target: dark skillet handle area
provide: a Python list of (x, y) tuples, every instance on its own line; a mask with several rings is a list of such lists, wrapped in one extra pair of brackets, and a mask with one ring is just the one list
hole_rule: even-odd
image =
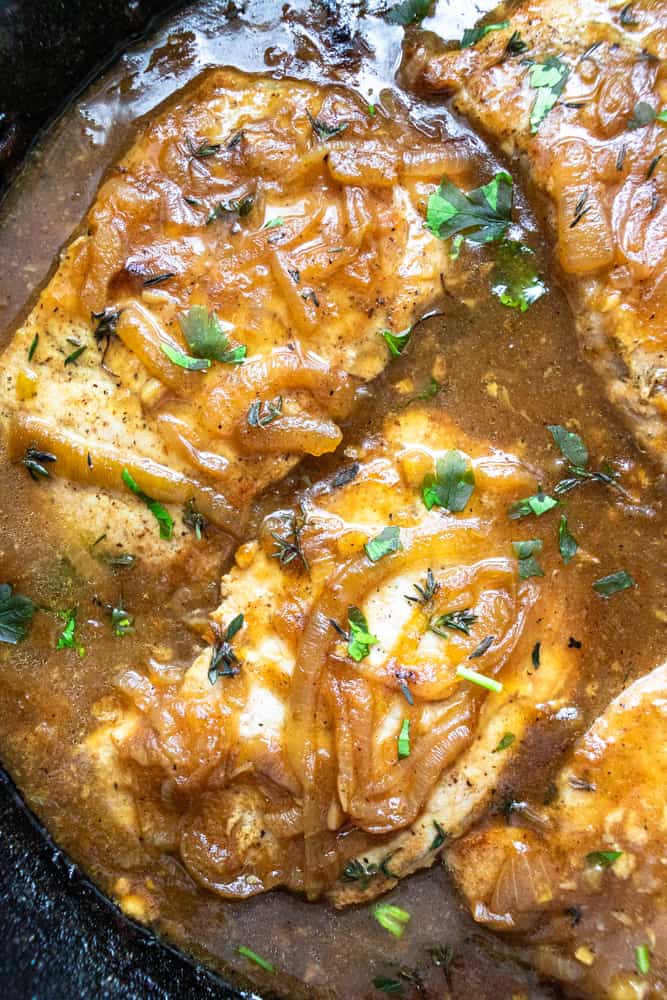
[[(242, 996), (126, 920), (90, 884), (48, 838), (24, 806), (11, 781), (2, 773), (0, 784), (0, 994), (4, 1000), (160, 1000), (195, 998), (199, 1000), (233, 1000)], [(39, 130), (49, 123), (71, 96), (76, 93), (130, 41), (148, 30), (153, 19), (178, 5), (163, 0), (0, 0), (0, 196), (10, 183)]]

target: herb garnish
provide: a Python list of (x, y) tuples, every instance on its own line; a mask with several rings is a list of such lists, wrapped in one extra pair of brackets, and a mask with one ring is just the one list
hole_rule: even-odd
[(495, 679), (482, 674), (475, 670), (462, 666), (458, 666), (456, 672), (458, 677), (484, 688), (497, 693), (503, 690), (503, 684)]
[(569, 225), (570, 229), (575, 228), (579, 222), (590, 210), (590, 206), (586, 206), (589, 192), (587, 188), (580, 197), (575, 206), (573, 218)]
[(511, 505), (508, 511), (509, 517), (514, 520), (519, 519), (531, 515), (541, 516), (546, 513), (554, 507), (560, 502), (542, 491), (541, 486), (538, 486), (538, 492), (535, 494), (520, 500)]
[(0, 642), (14, 645), (26, 638), (36, 609), (34, 602), (29, 598), (14, 590), (12, 584), (4, 583), (0, 585)]
[(183, 523), (192, 530), (194, 531), (197, 541), (201, 541), (202, 537), (205, 533), (208, 523), (204, 516), (196, 507), (194, 499), (190, 498), (183, 509), (182, 516)]
[(495, 636), (491, 635), (485, 637), (472, 653), (468, 657), (469, 660), (479, 658), (487, 652), (495, 640)]
[(512, 541), (512, 547), (518, 559), (519, 578), (523, 580), (533, 577), (540, 577), (544, 576), (544, 572), (537, 558), (537, 554), (542, 550), (543, 544), (542, 540), (538, 539), (528, 539), (530, 540)]
[(533, 63), (530, 69), (530, 86), (538, 91), (530, 112), (530, 130), (533, 135), (538, 131), (539, 127), (556, 103), (563, 90), (570, 72), (570, 68), (557, 57), (551, 56), (542, 63)]
[(549, 425), (548, 428), (552, 436), (555, 443), (563, 455), (572, 466), (577, 467), (586, 467), (589, 457), (587, 448), (582, 438), (577, 434), (568, 430), (561, 425)]
[(399, 760), (406, 758), (410, 755), (411, 750), (410, 743), (410, 721), (407, 719), (403, 719), (397, 742), (397, 751)]
[[(77, 345), (74, 351), (73, 351), (65, 358), (64, 362), (64, 366), (75, 363), (80, 356), (86, 351), (87, 347), (86, 345)], [(76, 340), (71, 342), (76, 343)]]
[(192, 357), (164, 342), (160, 342), (160, 347), (163, 352), (169, 359), (173, 363), (185, 369), (192, 371), (202, 371), (211, 367), (211, 359)]
[(411, 917), (409, 913), (403, 909), (394, 905), (385, 903), (379, 903), (373, 909), (373, 916), (380, 925), (390, 933), (397, 938), (401, 937), (405, 930), (405, 928)]
[(165, 540), (169, 540), (172, 538), (174, 522), (170, 514), (162, 504), (147, 495), (136, 482), (127, 468), (123, 468), (122, 473), (122, 479), (125, 484), (138, 498), (144, 502), (156, 519), (159, 525), (160, 537)]
[(414, 699), (412, 694), (407, 684), (404, 681), (399, 684), (399, 689), (409, 705), (414, 706)]
[(422, 499), (428, 511), (435, 506), (442, 507), (453, 514), (464, 510), (474, 490), (475, 481), (474, 472), (468, 456), (457, 450), (448, 450), (436, 463), (436, 474), (426, 474), (422, 484)]
[(360, 463), (354, 463), (336, 473), (331, 482), (332, 488), (339, 488), (347, 484), (355, 479), (360, 469)]
[(440, 615), (432, 619), (429, 625), (429, 630), (442, 637), (447, 637), (447, 630), (452, 630), (461, 632), (470, 636), (470, 627), (478, 618), (471, 609), (463, 609)]
[(499, 298), (503, 305), (525, 311), (546, 293), (547, 287), (533, 266), (534, 252), (527, 246), (517, 241), (503, 239), (498, 245), (495, 264), (491, 274), (491, 292)]
[(277, 547), (272, 554), (272, 558), (277, 558), (283, 566), (289, 565), (296, 559), (300, 560), (304, 569), (309, 570), (309, 563), (303, 551), (301, 536), (306, 524), (307, 516), (302, 506), (299, 514), (291, 513), (289, 519), (289, 530), (291, 537), (281, 536), (275, 532), (270, 533)]
[(397, 552), (403, 548), (400, 538), (400, 529), (397, 527), (385, 527), (376, 537), (365, 543), (364, 548), (367, 556), (371, 562), (375, 563), (385, 556)]
[(612, 866), (616, 860), (622, 856), (623, 851), (611, 850), (601, 850), (588, 853), (585, 859), (587, 865), (592, 867), (605, 868)]
[(656, 168), (663, 156), (662, 153), (653, 157), (649, 165), (646, 176), (647, 180), (650, 180)]
[(371, 878), (379, 873), (379, 867), (376, 863), (354, 858), (350, 860), (345, 866), (341, 875), (341, 881), (348, 882), (358, 881), (362, 890), (366, 889)]
[(447, 838), (448, 834), (437, 820), (432, 820), (436, 833), (429, 847), (429, 851), (436, 851), (444, 844)]
[(372, 646), (378, 643), (378, 639), (369, 632), (367, 621), (362, 611), (357, 606), (350, 606), (348, 610), (348, 623), (349, 627), (348, 652), (352, 659), (358, 662), (365, 658), (369, 653)]
[(198, 158), (204, 159), (214, 155), (219, 152), (222, 147), (220, 143), (210, 143), (205, 139), (198, 147), (194, 147), (191, 141), (188, 140), (189, 149), (192, 156)]
[(414, 24), (422, 20), (428, 13), (431, 4), (431, 0), (401, 0), (396, 4), (384, 12), (384, 18), (388, 23), (396, 25), (407, 26)]
[(346, 121), (334, 124), (330, 124), (319, 118), (314, 117), (308, 109), (306, 109), (306, 114), (310, 123), (312, 130), (321, 142), (325, 142), (337, 135), (345, 131), (350, 123)]
[(510, 224), (513, 195), (513, 180), (506, 171), (501, 171), (488, 183), (465, 194), (445, 177), (440, 186), (428, 199), (426, 228), (444, 240), (458, 233), (463, 233), (471, 242), (484, 243), (500, 239)]
[(635, 581), (631, 575), (625, 570), (621, 570), (599, 579), (592, 585), (594, 590), (599, 594), (605, 598), (623, 590), (631, 588), (635, 586)]
[(264, 222), (261, 228), (262, 230), (278, 228), (282, 226), (286, 223), (284, 217), (280, 216), (276, 216)]
[(29, 348), (27, 358), (28, 362), (31, 362), (37, 348), (39, 341), (39, 333), (35, 333)]
[(244, 615), (240, 613), (234, 617), (227, 627), (223, 635), (218, 637), (213, 647), (208, 673), (209, 682), (214, 685), (219, 677), (228, 677), (238, 675), (240, 668), (240, 662), (231, 644), (232, 640), (244, 625)]
[(249, 948), (243, 945), (239, 945), (237, 948), (238, 953), (244, 957), (245, 957), (269, 973), (275, 974), (276, 970), (272, 963), (265, 959)]
[(39, 477), (49, 478), (50, 474), (44, 463), (53, 463), (57, 461), (57, 457), (51, 453), (28, 447), (21, 462), (25, 467), (34, 481), (38, 481)]
[(134, 632), (134, 617), (127, 612), (122, 606), (120, 601), (119, 605), (110, 608), (111, 624), (113, 634), (117, 637), (122, 637)]
[(567, 565), (574, 557), (578, 549), (578, 544), (576, 540), (569, 530), (567, 516), (563, 513), (560, 520), (558, 532), (559, 550), (564, 563)]
[(165, 273), (160, 273), (145, 279), (143, 282), (144, 287), (151, 287), (162, 283), (174, 277), (175, 276), (174, 272), (163, 272)]
[(637, 945), (635, 949), (635, 965), (638, 973), (645, 976), (649, 974), (651, 966), (650, 959), (650, 952), (647, 944)]
[(85, 648), (81, 645), (77, 646), (75, 637), (78, 609), (76, 606), (68, 610), (56, 613), (65, 623), (56, 645), (57, 650), (68, 648), (76, 649), (77, 653), (82, 658), (85, 654)]
[(404, 992), (404, 986), (399, 980), (380, 976), (373, 978), (372, 982), (375, 988), (389, 995), (402, 995)]
[(93, 331), (93, 336), (98, 347), (104, 342), (100, 363), (104, 366), (106, 356), (111, 340), (116, 334), (117, 323), (122, 310), (105, 309), (97, 313), (92, 313), (92, 318), (98, 321), (96, 326)]
[(495, 753), (503, 751), (511, 746), (514, 742), (516, 738), (514, 734), (510, 732), (506, 732), (492, 752)]
[(283, 400), (282, 396), (278, 395), (273, 400), (267, 401), (255, 400), (250, 406), (247, 413), (247, 422), (251, 427), (262, 428), (266, 427), (280, 416), (282, 412)]
[(245, 345), (241, 345), (231, 348), (228, 337), (221, 324), (215, 312), (209, 313), (204, 305), (193, 305), (187, 313), (179, 315), (179, 323), (190, 350), (195, 357), (226, 363), (235, 364), (241, 363), (246, 355), (247, 349)]
[(416, 591), (418, 596), (410, 595), (404, 595), (407, 601), (417, 603), (428, 603), (434, 596), (441, 586), (435, 579), (434, 574), (429, 567), (424, 585), (414, 584), (413, 586)]
[(534, 646), (531, 653), (531, 659), (533, 666), (536, 670), (539, 669), (540, 665), (541, 641), (537, 641)]
[(395, 357), (399, 356), (403, 351), (407, 345), (413, 328), (412, 326), (401, 332), (396, 334), (387, 328), (380, 331), (380, 335), (384, 338), (391, 353)]
[(521, 37), (520, 31), (515, 30), (509, 40), (505, 48), (505, 53), (509, 56), (518, 55), (523, 53), (527, 50), (528, 46), (526, 42)]
[(460, 42), (460, 48), (463, 49), (471, 46), (491, 32), (505, 29), (510, 26), (510, 22), (506, 20), (502, 22), (478, 26), (465, 30), (462, 38)]
[(449, 946), (442, 947), (444, 946), (437, 945), (428, 949), (433, 962), (438, 967), (445, 967), (446, 970), (452, 963), (454, 956), (454, 950)]
[(633, 5), (632, 3), (627, 3), (620, 12), (619, 20), (621, 25), (627, 27), (636, 26), (640, 23), (634, 18), (632, 9)]
[(616, 168), (618, 172), (622, 171), (624, 163), (627, 150), (627, 146), (624, 142), (621, 147), (618, 154), (616, 162)]
[(627, 126), (628, 130), (635, 130), (650, 124), (655, 121), (667, 122), (667, 109), (658, 112), (653, 106), (644, 101), (640, 101), (635, 105), (632, 116), (627, 122)]
[(206, 225), (210, 225), (214, 221), (227, 215), (237, 214), (240, 219), (246, 217), (251, 211), (253, 207), (255, 198), (253, 194), (248, 194), (241, 198), (218, 202), (211, 211), (206, 221)]

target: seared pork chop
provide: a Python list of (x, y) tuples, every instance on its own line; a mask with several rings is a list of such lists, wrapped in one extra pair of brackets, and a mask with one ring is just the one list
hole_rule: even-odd
[(408, 85), (422, 93), (454, 94), (454, 105), (519, 165), (532, 191), (542, 196), (556, 242), (557, 256), (572, 291), (577, 325), (585, 350), (607, 381), (609, 396), (626, 414), (640, 442), (654, 451), (664, 464), (667, 454), (667, 178), (665, 106), (667, 94), (663, 60), (667, 54), (667, 7), (663, 0), (638, 0), (631, 5), (595, 0), (530, 0), (500, 7), (486, 19), (495, 27), (466, 48), (444, 47), (434, 36), (416, 35), (407, 44), (402, 74)]

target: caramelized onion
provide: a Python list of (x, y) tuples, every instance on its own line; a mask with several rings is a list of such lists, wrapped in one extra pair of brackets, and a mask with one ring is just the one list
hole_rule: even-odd
[(342, 432), (336, 424), (329, 420), (310, 417), (306, 413), (289, 416), (284, 416), (269, 425), (259, 428), (241, 425), (239, 436), (244, 451), (251, 453), (285, 453), (308, 454), (317, 456), (334, 451), (342, 439)]

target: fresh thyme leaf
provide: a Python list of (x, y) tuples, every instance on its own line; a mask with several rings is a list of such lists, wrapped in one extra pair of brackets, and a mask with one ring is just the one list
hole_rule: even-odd
[(76, 349), (67, 356), (64, 361), (64, 366), (75, 363), (78, 358), (86, 351), (87, 347), (85, 344), (81, 346), (77, 346)]
[(571, 229), (576, 227), (581, 219), (590, 211), (590, 206), (585, 208), (589, 192), (587, 188), (580, 197), (575, 206), (573, 218), (569, 225)]
[(251, 949), (244, 945), (239, 945), (237, 948), (238, 953), (263, 969), (268, 972), (274, 974), (276, 970), (273, 964), (259, 955)]
[(399, 688), (409, 705), (414, 705), (414, 699), (412, 694), (408, 686), (405, 682), (400, 682)]
[(653, 157), (649, 165), (646, 176), (648, 181), (650, 180), (656, 168), (663, 156), (662, 153)]
[(445, 177), (440, 186), (428, 198), (426, 228), (443, 240), (462, 232), (471, 242), (484, 243), (499, 239), (510, 225), (513, 196), (513, 180), (506, 171), (501, 171), (488, 183), (465, 194)]
[(162, 283), (174, 277), (174, 272), (165, 272), (163, 273), (157, 274), (146, 279), (143, 282), (144, 287), (151, 287)]
[(433, 399), (439, 391), (440, 385), (432, 375), (427, 384), (410, 402), (415, 401), (427, 401)]
[(401, 0), (384, 12), (384, 18), (388, 23), (396, 25), (407, 26), (417, 23), (427, 16), (431, 4), (431, 0)]
[(36, 333), (34, 336), (29, 348), (27, 358), (28, 362), (31, 362), (37, 348), (39, 341), (39, 333)]
[(378, 639), (369, 632), (367, 621), (362, 611), (357, 606), (349, 606), (348, 611), (348, 622), (349, 628), (348, 653), (352, 659), (358, 662), (365, 658), (369, 653), (372, 646), (378, 643)]
[(375, 988), (389, 995), (403, 995), (404, 991), (404, 987), (400, 980), (379, 976), (373, 979), (372, 981)]
[(468, 659), (471, 660), (479, 658), (485, 654), (495, 641), (495, 636), (490, 635), (485, 637), (472, 653), (469, 655)]
[(200, 541), (205, 533), (208, 523), (204, 516), (196, 507), (194, 499), (190, 498), (183, 509), (182, 518), (184, 524), (192, 530), (195, 534), (197, 541)]
[(503, 240), (499, 243), (496, 253), (496, 261), (491, 274), (491, 292), (498, 297), (502, 304), (524, 312), (547, 292), (546, 284), (539, 276), (533, 265), (534, 253), (529, 247), (517, 241)]
[(251, 427), (264, 428), (274, 421), (281, 415), (283, 403), (282, 396), (276, 396), (273, 400), (267, 401), (255, 400), (249, 407), (247, 415), (247, 422)]
[(627, 3), (621, 10), (619, 19), (622, 26), (626, 27), (637, 26), (640, 22), (634, 18), (632, 7), (633, 7), (633, 3)]
[(593, 589), (599, 594), (604, 597), (608, 597), (623, 590), (631, 588), (635, 586), (635, 580), (626, 570), (622, 570), (599, 579), (593, 583)]
[(439, 615), (430, 621), (429, 625), (429, 629), (436, 634), (446, 638), (448, 634), (446, 630), (452, 630), (461, 632), (470, 636), (470, 627), (478, 618), (471, 609), (463, 609)]
[(494, 753), (503, 751), (511, 746), (514, 742), (516, 738), (514, 734), (510, 732), (506, 732), (492, 752)]
[(439, 822), (435, 818), (432, 822), (436, 832), (435, 836), (429, 847), (429, 851), (436, 851), (444, 844), (448, 836), (446, 832)]
[(508, 511), (509, 517), (514, 520), (519, 519), (531, 515), (541, 516), (558, 505), (559, 501), (541, 491), (541, 487), (538, 487), (538, 492), (531, 496), (522, 499), (511, 505)]
[(338, 123), (330, 124), (319, 118), (314, 117), (307, 108), (306, 113), (312, 129), (316, 136), (321, 142), (325, 142), (337, 135), (345, 131), (349, 127), (349, 122), (345, 121)]
[(361, 890), (366, 889), (371, 878), (379, 873), (379, 866), (375, 863), (369, 862), (365, 859), (355, 859), (349, 861), (345, 866), (341, 875), (341, 881), (348, 882), (359, 882)]
[(385, 556), (398, 551), (403, 548), (400, 538), (400, 529), (397, 527), (385, 527), (376, 537), (368, 541), (364, 547), (366, 554), (371, 562), (375, 563)]
[(645, 101), (640, 101), (635, 105), (632, 116), (627, 122), (627, 126), (628, 130), (635, 130), (650, 124), (659, 117), (655, 108)]
[(407, 719), (403, 719), (397, 743), (397, 747), (398, 759), (404, 759), (409, 756), (411, 751), (410, 742), (410, 721)]
[(513, 541), (512, 546), (518, 560), (519, 577), (523, 580), (533, 577), (539, 577), (544, 576), (544, 572), (537, 558), (537, 554), (542, 551), (543, 543), (541, 539), (530, 539), (529, 540)]
[(231, 349), (228, 337), (215, 313), (209, 313), (205, 306), (199, 305), (193, 305), (187, 313), (179, 315), (179, 324), (190, 350), (195, 357), (233, 364), (241, 363), (246, 355), (246, 345), (240, 345)]
[(440, 588), (440, 584), (436, 581), (432, 571), (429, 567), (424, 585), (417, 584), (413, 584), (418, 596), (410, 595), (404, 595), (407, 601), (417, 603), (428, 603), (434, 596)]
[(353, 463), (353, 464), (339, 471), (332, 479), (331, 484), (333, 488), (338, 488), (343, 486), (354, 480), (358, 474), (360, 467), (359, 463)]
[(0, 585), (0, 642), (14, 645), (26, 638), (31, 625), (34, 614), (36, 610), (36, 606), (31, 599), (14, 590), (12, 584), (4, 583)]
[(574, 557), (578, 549), (578, 543), (569, 530), (567, 516), (563, 514), (560, 520), (558, 532), (559, 550), (564, 563), (567, 565)]
[(385, 340), (390, 351), (393, 356), (397, 357), (403, 352), (409, 341), (412, 331), (412, 327), (410, 327), (400, 333), (394, 334), (390, 329), (384, 329), (379, 333)]
[(277, 558), (282, 566), (287, 566), (296, 559), (300, 560), (304, 569), (309, 572), (309, 564), (302, 548), (301, 536), (306, 524), (307, 517), (302, 507), (299, 515), (292, 513), (289, 517), (289, 536), (282, 536), (274, 532), (270, 533), (277, 547), (272, 554), (272, 558)]
[(556, 56), (551, 56), (542, 63), (533, 63), (529, 70), (530, 86), (537, 91), (530, 113), (530, 130), (533, 135), (538, 131), (539, 127), (556, 103), (562, 92), (570, 72), (570, 68)]
[(510, 56), (522, 54), (526, 51), (528, 47), (527, 43), (523, 40), (519, 31), (515, 30), (509, 40), (505, 48), (506, 54)]
[(261, 228), (265, 230), (268, 229), (272, 229), (280, 227), (285, 224), (285, 220), (283, 216), (278, 216), (268, 220), (263, 224)]
[(623, 851), (609, 850), (603, 850), (587, 853), (585, 860), (587, 865), (591, 867), (605, 868), (613, 865), (616, 860), (622, 856)]
[(616, 168), (619, 172), (623, 170), (623, 167), (627, 150), (627, 146), (624, 142), (620, 148), (617, 158), (616, 163)]
[(213, 647), (208, 673), (209, 684), (214, 685), (219, 677), (227, 677), (234, 676), (239, 673), (241, 664), (231, 644), (233, 639), (242, 627), (244, 623), (244, 615), (240, 613), (234, 617), (227, 627), (223, 635), (218, 637)]
[(460, 42), (461, 49), (471, 46), (491, 32), (505, 29), (510, 26), (510, 22), (506, 20), (501, 22), (477, 26), (470, 29), (466, 29)]
[(228, 215), (238, 215), (239, 218), (243, 218), (249, 215), (253, 207), (255, 198), (253, 194), (248, 194), (241, 198), (218, 202), (214, 207), (206, 221), (207, 226), (218, 219)]
[(411, 920), (411, 915), (403, 909), (395, 905), (384, 903), (378, 903), (373, 909), (373, 915), (379, 924), (390, 933), (397, 938), (401, 937), (407, 924)]
[(33, 480), (38, 481), (39, 477), (49, 478), (50, 474), (45, 463), (53, 463), (57, 461), (57, 457), (51, 453), (28, 447), (21, 462), (25, 467)]
[(118, 320), (121, 314), (122, 310), (105, 309), (97, 313), (92, 313), (92, 318), (98, 322), (93, 331), (93, 336), (98, 347), (103, 344), (100, 362), (103, 367), (109, 346), (113, 337), (116, 336), (116, 329)]
[(195, 147), (189, 142), (191, 156), (202, 159), (212, 156), (219, 152), (222, 147), (220, 143), (210, 143), (205, 140), (197, 147)]
[(667, 107), (656, 114), (656, 120), (662, 123), (667, 123)]
[(436, 461), (436, 474), (426, 474), (422, 484), (422, 499), (428, 511), (435, 506), (442, 507), (453, 514), (464, 510), (474, 490), (475, 481), (474, 472), (468, 456), (457, 450), (449, 450)]
[(548, 428), (552, 436), (555, 443), (563, 455), (572, 466), (582, 468), (586, 467), (589, 457), (587, 448), (583, 440), (578, 434), (569, 431), (561, 425), (549, 425)]
[(131, 615), (120, 605), (110, 609), (112, 631), (115, 636), (122, 637), (132, 633), (134, 630), (134, 617)]
[(531, 657), (532, 664), (535, 669), (539, 669), (540, 665), (541, 642), (537, 641), (534, 646), (532, 650)]
[(143, 501), (156, 519), (159, 526), (160, 537), (165, 540), (169, 540), (172, 538), (174, 522), (169, 513), (162, 504), (147, 495), (136, 482), (127, 468), (123, 468), (122, 473), (122, 479), (125, 484), (139, 499)]
[(185, 369), (192, 371), (201, 371), (210, 368), (211, 362), (209, 359), (192, 357), (177, 349), (172, 348), (169, 344), (162, 342), (160, 344), (161, 349), (171, 362)]

